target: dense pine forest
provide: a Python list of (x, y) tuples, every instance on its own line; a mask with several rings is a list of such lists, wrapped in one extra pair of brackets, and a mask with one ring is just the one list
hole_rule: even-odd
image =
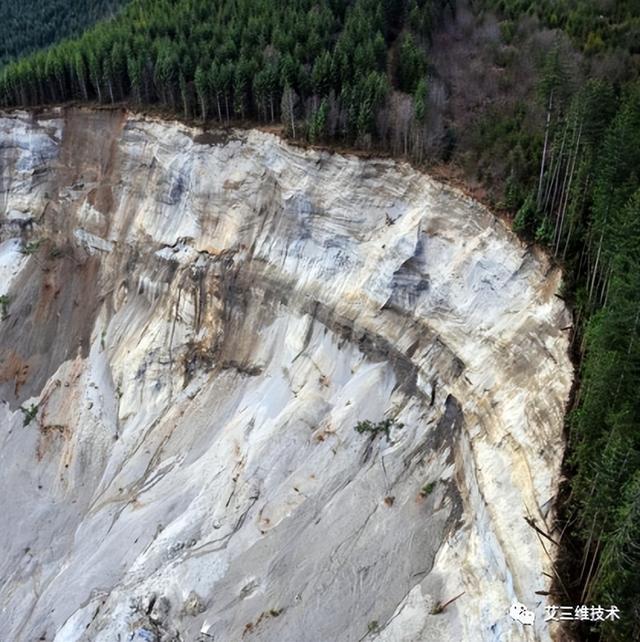
[[(560, 506), (561, 553), (557, 573), (557, 603), (618, 605), (624, 619), (580, 632), (609, 640), (640, 639), (640, 262), (640, 15), (636, 1), (414, 0), (133, 0), (113, 19), (98, 24), (75, 40), (67, 40), (0, 68), (0, 105), (27, 107), (75, 100), (157, 107), (190, 120), (223, 123), (277, 123), (288, 136), (316, 143), (332, 143), (393, 154), (427, 166), (444, 166), (462, 174), (468, 184), (482, 187), (486, 201), (512, 214), (514, 227), (527, 240), (540, 244), (566, 269), (565, 297), (574, 305), (575, 323), (573, 345), (580, 381), (568, 420), (567, 470), (571, 480)], [(12, 33), (3, 58), (54, 40), (56, 33), (20, 40), (21, 28), (2, 26)], [(33, 6), (57, 6), (43, 0)]]
[(0, 66), (20, 56), (51, 45), (66, 37), (78, 35), (86, 28), (101, 19), (114, 15), (125, 0), (24, 0), (18, 3), (13, 0), (0, 0)]

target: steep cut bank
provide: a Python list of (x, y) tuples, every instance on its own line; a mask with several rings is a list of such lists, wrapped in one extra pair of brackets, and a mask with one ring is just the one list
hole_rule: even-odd
[[(539, 538), (523, 516), (547, 531), (563, 453), (562, 420), (573, 372), (567, 353), (569, 316), (556, 291), (561, 275), (482, 207), (405, 165), (296, 149), (263, 132), (204, 132), (125, 113), (69, 110), (38, 117), (23, 112), (0, 118), (0, 292), (7, 308), (0, 329), (0, 474), (1, 482), (0, 639), (73, 641), (154, 640), (389, 640), (548, 640), (539, 592), (549, 587), (553, 545)], [(537, 612), (534, 627), (524, 627), (507, 616), (514, 598)], [(359, 420), (401, 422), (387, 436), (356, 433)], [(438, 605), (463, 592), (442, 613)]]

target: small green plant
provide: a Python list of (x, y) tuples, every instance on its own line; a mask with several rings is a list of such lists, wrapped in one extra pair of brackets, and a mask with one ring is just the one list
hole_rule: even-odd
[(28, 409), (21, 406), (20, 409), (23, 414), (23, 427), (27, 427), (30, 424), (37, 414), (38, 410), (38, 405), (32, 404)]
[(41, 239), (36, 241), (29, 242), (20, 250), (23, 255), (29, 255), (33, 254), (37, 252), (42, 243)]
[(368, 632), (371, 633), (379, 632), (380, 628), (378, 621), (374, 620), (368, 623)]
[(54, 259), (58, 259), (63, 257), (65, 253), (64, 253), (63, 249), (57, 247), (53, 247), (49, 253), (49, 258)]
[(539, 243), (543, 244), (547, 244), (551, 243), (552, 238), (553, 234), (553, 230), (552, 226), (548, 217), (545, 217), (540, 224), (537, 229), (535, 235), (535, 240)]
[(424, 498), (425, 497), (429, 496), (433, 491), (435, 489), (436, 483), (435, 481), (430, 481), (432, 482), (427, 483), (421, 488), (420, 492), (420, 496)]
[(0, 295), (0, 316), (2, 320), (8, 319), (8, 311), (10, 300), (7, 295)]
[(400, 429), (404, 427), (404, 424), (397, 422), (393, 419), (388, 418), (376, 423), (366, 420), (359, 421), (354, 428), (359, 434), (369, 433), (374, 437), (379, 434), (384, 433), (389, 441), (390, 430), (395, 427)]

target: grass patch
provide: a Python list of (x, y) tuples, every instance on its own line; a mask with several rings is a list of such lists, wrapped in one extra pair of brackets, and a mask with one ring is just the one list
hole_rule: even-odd
[(23, 255), (27, 255), (28, 256), (36, 253), (39, 249), (42, 244), (42, 240), (39, 240), (27, 243), (20, 251)]

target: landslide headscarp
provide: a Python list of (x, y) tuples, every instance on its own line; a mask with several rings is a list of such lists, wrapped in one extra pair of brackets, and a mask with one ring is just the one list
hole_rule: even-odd
[[(168, 639), (359, 640), (374, 634), (385, 640), (494, 640), (549, 639), (544, 623), (525, 629), (506, 615), (513, 598), (539, 609), (538, 591), (548, 586), (549, 560), (525, 515), (547, 530), (563, 452), (562, 420), (572, 375), (567, 349), (568, 312), (555, 294), (561, 275), (482, 207), (403, 164), (297, 149), (264, 132), (242, 131), (208, 134), (180, 125), (119, 112), (66, 110), (39, 117), (19, 113), (0, 118), (0, 271), (9, 314), (0, 326), (1, 474), (3, 527), (1, 639), (60, 640)], [(355, 432), (358, 421), (396, 421), (388, 437)], [(462, 591), (463, 596), (440, 613), (438, 606)]]

